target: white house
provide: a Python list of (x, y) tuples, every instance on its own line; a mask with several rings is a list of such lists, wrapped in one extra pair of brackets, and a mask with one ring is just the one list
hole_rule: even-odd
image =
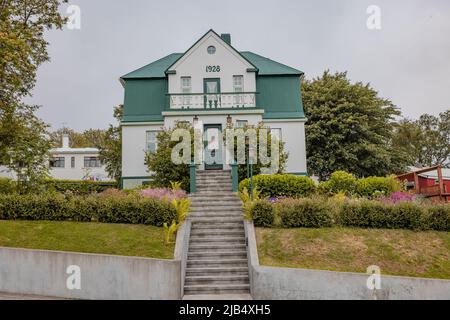
[[(50, 150), (49, 169), (49, 173), (52, 178), (70, 180), (94, 180), (103, 181), (110, 180), (104, 166), (99, 159), (99, 150), (96, 148), (73, 148), (69, 147), (69, 138), (67, 135), (63, 135), (62, 140), (62, 147), (53, 149)], [(5, 167), (0, 166), (0, 176), (16, 179), (16, 174)]]
[[(285, 149), (289, 154), (286, 172), (298, 175), (306, 175), (305, 128), (305, 119), (300, 89), (303, 72), (264, 57), (249, 51), (237, 51), (231, 44), (231, 36), (227, 34), (219, 35), (211, 29), (183, 53), (173, 53), (121, 77), (120, 80), (125, 90), (122, 126), (123, 139), (122, 152), (122, 184), (124, 188), (131, 188), (150, 179), (150, 175), (144, 162), (145, 152), (157, 150), (156, 136), (162, 127), (170, 128), (178, 121), (201, 123), (205, 140), (215, 139), (226, 127), (227, 121), (231, 121), (235, 126), (256, 125), (261, 122), (285, 142)], [(214, 165), (202, 164), (200, 169), (228, 169), (227, 163), (223, 162)], [(220, 153), (224, 146), (220, 143), (212, 147)]]

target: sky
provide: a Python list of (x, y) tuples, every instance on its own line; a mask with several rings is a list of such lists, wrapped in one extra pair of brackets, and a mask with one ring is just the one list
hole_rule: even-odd
[[(446, 0), (314, 0), (254, 0), (208, 0), (71, 0), (68, 5), (77, 5), (80, 10), (80, 29), (53, 30), (46, 33), (51, 61), (39, 67), (36, 87), (27, 102), (43, 106), (37, 114), (55, 129), (67, 126), (79, 131), (91, 128), (107, 128), (109, 124), (115, 122), (112, 116), (114, 106), (123, 103), (124, 90), (118, 79), (123, 75), (173, 52), (183, 52), (211, 28), (218, 33), (230, 33), (233, 45), (237, 50), (253, 52), (304, 71), (307, 79), (318, 77), (327, 69), (333, 71), (347, 71), (352, 82), (360, 81), (371, 84), (381, 97), (390, 99), (402, 112), (405, 117), (413, 119), (424, 113), (437, 115), (450, 108), (450, 1)], [(379, 17), (374, 11), (366, 12), (374, 4), (379, 10)], [(66, 4), (60, 10), (68, 16)], [(371, 25), (379, 28), (367, 28), (368, 19)]]

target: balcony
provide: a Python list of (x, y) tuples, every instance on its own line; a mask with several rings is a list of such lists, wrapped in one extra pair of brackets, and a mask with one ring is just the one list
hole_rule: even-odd
[(180, 94), (168, 94), (169, 101), (168, 104), (169, 109), (174, 110), (189, 109), (229, 109), (256, 108), (256, 92), (241, 92), (239, 93), (228, 93), (206, 94), (202, 93)]

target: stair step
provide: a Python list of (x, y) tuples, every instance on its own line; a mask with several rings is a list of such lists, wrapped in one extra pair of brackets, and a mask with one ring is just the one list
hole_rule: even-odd
[(195, 251), (193, 252), (189, 250), (188, 255), (188, 259), (192, 258), (193, 259), (207, 258), (220, 257), (235, 257), (246, 256), (247, 253), (246, 250), (241, 249), (231, 250), (227, 249), (229, 250), (216, 250), (212, 252)]
[(186, 276), (203, 275), (248, 275), (248, 267), (193, 267), (189, 268), (186, 268)]
[(194, 267), (201, 267), (205, 268), (210, 267), (223, 267), (227, 266), (234, 267), (248, 267), (248, 262), (246, 258), (241, 258), (237, 259), (193, 259), (187, 260), (187, 268)]
[(195, 230), (191, 230), (191, 236), (195, 236), (197, 237), (204, 236), (202, 237), (209, 236), (222, 236), (220, 235), (227, 236), (237, 236), (237, 237), (246, 235), (245, 234), (245, 232), (242, 228), (242, 230), (220, 230), (197, 229), (193, 229)]
[(187, 296), (187, 294), (220, 294), (241, 293), (249, 293), (250, 289), (250, 284), (224, 284), (222, 285), (186, 285), (184, 288), (184, 292)]
[(225, 284), (249, 284), (249, 276), (247, 275), (197, 275), (193, 276), (186, 276), (185, 281), (185, 286), (193, 285), (216, 284), (220, 285)]
[(238, 244), (234, 243), (228, 244), (207, 243), (199, 244), (192, 243), (189, 247), (189, 252), (198, 252), (219, 251), (234, 250), (245, 251), (246, 249), (245, 243)]
[(245, 243), (245, 237), (243, 233), (241, 236), (237, 236), (233, 235), (229, 236), (222, 235), (214, 236), (201, 236), (191, 235), (190, 238), (190, 242), (193, 243), (197, 241), (199, 241), (197, 243), (213, 242), (216, 243)]
[(226, 223), (242, 223), (243, 221), (242, 212), (240, 215), (230, 216), (231, 215), (222, 216), (210, 215), (212, 216), (200, 215), (195, 215), (194, 218), (191, 214), (189, 217), (193, 224), (202, 223), (219, 224)]
[(191, 229), (195, 229), (193, 228), (200, 229), (236, 229), (243, 228), (243, 221), (235, 222), (228, 222), (224, 221), (218, 222), (209, 222), (211, 221), (200, 222), (200, 223), (196, 221), (192, 223), (192, 225)]

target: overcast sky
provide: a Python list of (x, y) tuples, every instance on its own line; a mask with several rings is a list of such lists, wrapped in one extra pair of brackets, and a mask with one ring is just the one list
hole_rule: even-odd
[[(123, 89), (118, 80), (120, 76), (173, 52), (183, 52), (211, 28), (219, 33), (231, 33), (233, 47), (241, 51), (251, 51), (304, 71), (307, 78), (318, 77), (326, 68), (335, 71), (347, 71), (352, 81), (370, 82), (382, 97), (391, 99), (402, 111), (405, 117), (416, 118), (423, 113), (437, 114), (450, 108), (450, 0), (338, 0), (291, 1), (285, 0), (237, 0), (208, 1), (190, 0), (71, 0), (81, 8), (81, 30), (52, 31), (47, 34), (51, 62), (40, 67), (37, 82), (31, 102), (42, 106), (39, 115), (55, 129), (64, 125), (79, 130), (91, 128), (105, 128), (113, 121), (112, 107), (123, 102)], [(377, 5), (381, 10), (381, 30), (368, 30), (366, 23), (369, 16), (366, 12), (369, 5)]]

